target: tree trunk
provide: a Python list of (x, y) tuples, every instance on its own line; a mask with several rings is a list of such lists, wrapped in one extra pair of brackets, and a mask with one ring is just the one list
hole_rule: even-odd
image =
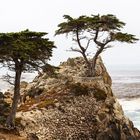
[(90, 68), (90, 75), (91, 77), (95, 77), (96, 75), (96, 71), (95, 66), (96, 68), (96, 63), (98, 56), (95, 55), (93, 59), (92, 60)]
[(96, 71), (95, 66), (96, 68), (96, 62), (98, 58), (98, 57), (103, 50), (103, 47), (102, 47), (98, 50), (97, 51), (95, 55), (92, 60), (91, 64), (90, 65), (90, 74), (89, 72), (90, 76), (91, 77), (95, 77), (96, 75)]
[(80, 52), (82, 55), (85, 61), (88, 68), (88, 74), (91, 72), (89, 71), (90, 69), (90, 63), (86, 55), (86, 49), (83, 47), (82, 47), (79, 37), (78, 29), (77, 28), (76, 35), (77, 41), (81, 51)]
[(20, 98), (20, 85), (21, 71), (22, 73), (21, 68), (17, 67), (19, 68), (16, 68), (15, 76), (14, 91), (14, 95), (12, 104), (11, 111), (7, 119), (6, 124), (7, 127), (11, 128), (15, 127), (15, 119), (18, 103), (18, 102)]

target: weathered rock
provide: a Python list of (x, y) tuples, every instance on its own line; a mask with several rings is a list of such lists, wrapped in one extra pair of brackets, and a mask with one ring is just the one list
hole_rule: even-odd
[(22, 81), (20, 84), (20, 88), (26, 88), (28, 84), (26, 81)]
[[(134, 127), (132, 122), (124, 115), (122, 108), (113, 94), (111, 88), (112, 81), (103, 64), (102, 60), (99, 58), (97, 62), (96, 71), (96, 77), (86, 77), (87, 68), (82, 58), (71, 59), (68, 59), (68, 61), (61, 64), (56, 76), (54, 77), (46, 77), (45, 73), (38, 77), (24, 89), (25, 95), (34, 88), (33, 94), (40, 93), (36, 95), (28, 98), (25, 103), (21, 105), (17, 114), (17, 118), (20, 118), (19, 127), (19, 131), (21, 136), (30, 136), (30, 139), (36, 135), (36, 139), (38, 138), (41, 140), (67, 140), (65, 139), (74, 140), (140, 140), (140, 132)], [(43, 89), (41, 92), (37, 89)]]

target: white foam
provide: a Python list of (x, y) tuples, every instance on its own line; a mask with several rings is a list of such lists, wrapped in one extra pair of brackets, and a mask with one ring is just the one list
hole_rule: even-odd
[(124, 99), (119, 99), (120, 104), (121, 104), (125, 114), (129, 119), (130, 117), (130, 119), (134, 124), (134, 126), (140, 130), (140, 98), (135, 98), (137, 99), (132, 99), (128, 100)]
[(138, 99), (132, 99), (128, 100), (124, 99), (119, 99), (119, 101), (125, 111), (128, 110), (126, 111), (131, 111), (140, 110), (140, 98), (136, 98)]

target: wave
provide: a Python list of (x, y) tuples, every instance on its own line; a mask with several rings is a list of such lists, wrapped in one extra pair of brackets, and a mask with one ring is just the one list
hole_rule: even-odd
[(128, 116), (130, 119), (131, 120), (133, 121), (135, 127), (136, 126), (140, 131), (140, 98), (136, 98), (138, 99), (128, 99), (130, 100), (124, 99), (120, 99), (119, 101), (122, 106), (123, 109), (126, 116)]

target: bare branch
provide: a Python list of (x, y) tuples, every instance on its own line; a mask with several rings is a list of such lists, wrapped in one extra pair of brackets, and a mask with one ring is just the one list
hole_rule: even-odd
[(85, 50), (83, 46), (81, 44), (79, 36), (78, 30), (76, 31), (76, 35), (77, 41), (79, 46), (83, 53), (84, 51), (85, 53)]
[(30, 61), (26, 61), (24, 62), (30, 65), (35, 68), (40, 67), (39, 65)]
[(85, 53), (86, 53), (86, 49), (82, 46), (80, 40), (79, 39), (79, 35), (78, 30), (77, 28), (76, 35), (77, 41), (79, 46), (81, 50), (81, 54), (82, 54), (88, 66), (89, 64), (89, 62), (87, 57)]
[[(12, 82), (14, 79), (16, 77), (12, 76), (11, 77), (8, 73), (2, 77), (3, 81), (5, 81), (9, 83), (10, 85), (14, 85), (14, 82)], [(13, 80), (12, 80), (12, 79), (13, 79)]]
[(110, 45), (109, 45), (105, 47), (103, 48), (105, 49), (114, 47)]
[(82, 37), (80, 37), (79, 40), (86, 39), (88, 37), (84, 36)]
[(70, 48), (71, 50), (69, 51), (73, 51), (78, 52), (82, 54), (82, 51), (78, 49), (70, 47), (72, 48)]
[(90, 56), (91, 56), (91, 52), (89, 52), (85, 55)]
[(90, 44), (91, 40), (93, 40), (93, 38), (90, 38), (90, 40), (89, 38), (86, 46), (85, 51), (87, 50)]
[(112, 38), (109, 39), (108, 38), (104, 44), (105, 45), (106, 45), (112, 41)]
[(104, 46), (104, 44), (98, 41), (97, 40), (99, 32), (99, 30), (97, 29), (95, 34), (94, 41), (98, 46)]
[(103, 36), (104, 36), (105, 32), (104, 30), (100, 36), (98, 36), (98, 40), (99, 39)]
[(102, 47), (97, 45), (96, 48), (99, 49)]

